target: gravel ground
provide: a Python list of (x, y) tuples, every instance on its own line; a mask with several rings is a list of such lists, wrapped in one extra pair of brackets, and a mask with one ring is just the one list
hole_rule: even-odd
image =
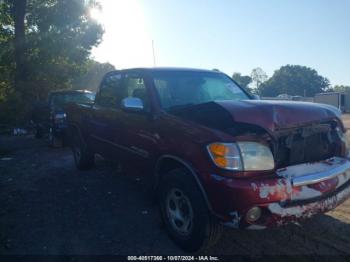
[[(32, 136), (19, 137), (1, 136), (0, 141), (1, 154), (0, 159), (0, 254), (5, 255), (11, 254), (24, 255), (28, 254), (51, 255), (63, 254), (68, 255), (147, 255), (185, 254), (172, 243), (162, 226), (157, 206), (153, 203), (150, 183), (147, 179), (147, 175), (98, 159), (96, 166), (93, 170), (81, 172), (76, 170), (69, 148), (57, 149), (48, 148), (43, 140), (35, 140)], [(301, 226), (293, 225), (276, 229), (257, 231), (249, 231), (225, 229), (223, 238), (212, 248), (204, 253), (212, 255), (248, 255), (252, 256), (273, 255), (350, 255), (350, 202), (349, 200), (333, 211), (307, 221)], [(300, 261), (301, 256), (288, 258)]]

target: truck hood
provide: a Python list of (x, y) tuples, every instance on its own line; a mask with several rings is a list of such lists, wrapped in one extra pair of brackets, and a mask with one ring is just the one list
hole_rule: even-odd
[(245, 100), (241, 101), (217, 101), (216, 103), (225, 109), (232, 116), (234, 121), (244, 123), (257, 125), (272, 132), (278, 129), (296, 127), (312, 122), (329, 119), (340, 118), (340, 111), (335, 107), (329, 105), (306, 102), (280, 101), (271, 100)]
[(235, 123), (241, 123), (258, 126), (270, 132), (280, 129), (296, 127), (304, 125), (308, 123), (321, 121), (329, 119), (340, 118), (340, 111), (336, 108), (330, 105), (302, 102), (267, 100), (243, 100), (241, 101), (218, 101), (195, 105), (173, 111), (171, 113), (178, 116), (209, 127), (224, 130), (233, 127)]

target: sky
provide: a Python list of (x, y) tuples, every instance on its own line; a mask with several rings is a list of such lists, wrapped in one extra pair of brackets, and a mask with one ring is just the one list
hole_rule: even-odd
[(229, 75), (236, 71), (249, 76), (253, 68), (260, 67), (270, 76), (283, 65), (296, 64), (314, 68), (323, 76), (328, 78), (332, 85), (350, 85), (350, 0), (186, 0), (99, 0), (102, 5), (102, 11), (92, 10), (91, 15), (104, 25), (105, 32), (101, 44), (93, 50), (92, 55), (98, 61), (111, 63), (118, 69), (137, 67), (168, 66), (211, 69), (215, 68)]

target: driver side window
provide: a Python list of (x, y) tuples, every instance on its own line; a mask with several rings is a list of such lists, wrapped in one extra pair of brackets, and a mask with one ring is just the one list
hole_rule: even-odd
[(104, 79), (100, 87), (99, 93), (96, 97), (96, 104), (101, 106), (106, 107), (120, 108), (121, 100), (120, 98), (124, 95), (120, 93), (123, 92), (122, 85), (122, 76), (120, 73), (116, 73), (108, 76)]
[(137, 74), (131, 73), (133, 74), (127, 74), (124, 79), (125, 91), (123, 98), (123, 99), (129, 97), (139, 98), (143, 103), (144, 108), (145, 112), (150, 110), (150, 105), (148, 96), (147, 91), (144, 80), (142, 77)]

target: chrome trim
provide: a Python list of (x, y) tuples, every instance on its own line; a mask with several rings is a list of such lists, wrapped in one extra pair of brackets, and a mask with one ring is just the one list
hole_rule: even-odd
[(293, 186), (301, 186), (318, 183), (329, 179), (334, 178), (342, 174), (347, 171), (350, 167), (350, 161), (344, 159), (344, 163), (343, 164), (332, 169), (327, 170), (323, 172), (314, 173), (301, 176), (293, 177), (291, 180)]
[(144, 107), (142, 100), (136, 97), (127, 97), (122, 100), (121, 105), (124, 110), (137, 111), (141, 111), (145, 108)]

